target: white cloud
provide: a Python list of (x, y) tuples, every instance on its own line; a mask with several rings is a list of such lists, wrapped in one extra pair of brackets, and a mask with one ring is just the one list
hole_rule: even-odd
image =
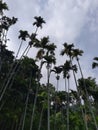
[[(82, 32), (83, 28), (86, 24), (87, 26), (88, 24), (89, 28), (85, 28), (85, 30), (91, 31), (95, 32), (98, 28), (96, 28), (98, 21), (96, 9), (98, 8), (98, 0), (52, 0), (46, 0), (48, 1), (42, 0), (28, 0), (30, 1), (19, 0), (15, 1), (11, 0), (6, 0), (10, 8), (9, 15), (18, 17), (19, 19), (18, 23), (15, 25), (15, 29), (13, 28), (11, 29), (9, 33), (9, 37), (11, 37), (11, 44), (8, 46), (12, 49), (17, 47), (15, 47), (18, 41), (19, 44), (19, 41), (17, 40), (18, 32), (21, 29), (25, 30), (26, 29), (34, 32), (34, 29), (32, 25), (33, 19), (34, 16), (38, 16), (40, 15), (45, 19), (46, 23), (47, 24), (43, 26), (43, 29), (38, 32), (40, 37), (49, 35), (51, 40), (51, 41), (56, 42), (57, 46), (58, 46), (57, 53), (58, 60), (58, 64), (62, 63), (64, 60), (64, 58), (60, 58), (59, 54), (62, 47), (62, 44), (65, 42), (73, 43), (77, 41), (78, 37), (80, 37), (81, 41), (81, 46), (79, 43), (78, 46), (83, 47), (85, 48), (87, 44), (89, 44), (90, 50), (92, 49), (92, 46), (90, 46), (92, 43), (85, 43), (86, 41), (87, 39), (84, 40), (82, 44), (82, 39), (84, 39)], [(89, 66), (89, 61), (90, 59), (89, 58), (87, 63), (87, 61), (82, 59), (82, 65), (85, 65), (86, 63), (86, 69), (84, 69), (85, 71), (84, 70), (85, 75), (93, 74), (93, 72), (89, 72), (87, 66), (88, 64)], [(88, 50), (85, 55), (85, 58), (88, 58), (89, 52), (91, 56), (91, 54)], [(34, 52), (35, 55), (35, 51), (30, 53), (31, 56)], [(96, 39), (92, 39), (92, 42), (95, 41), (96, 41)], [(89, 37), (88, 34), (87, 32), (86, 37)], [(92, 50), (92, 53), (94, 53), (94, 50)], [(93, 14), (96, 13), (95, 15)], [(94, 15), (93, 17), (91, 16)], [(97, 47), (97, 42), (96, 45)]]
[(43, 30), (57, 39), (59, 40), (57, 41), (62, 41), (62, 39), (63, 39), (70, 42), (74, 42), (75, 40), (78, 36), (81, 30), (81, 29), (86, 22), (87, 20), (87, 14), (91, 7), (92, 7), (92, 2), (93, 4), (95, 3), (90, 0), (89, 1), (87, 0), (82, 1), (78, 0), (71, 0), (73, 1), (65, 0), (67, 1), (63, 0), (62, 1), (58, 0), (55, 2), (55, 0), (48, 0), (48, 2), (47, 7), (43, 10), (40, 12), (44, 15), (42, 16), (47, 16), (47, 27), (44, 29)]
[[(33, 17), (37, 15), (41, 15), (46, 21), (46, 25), (41, 32), (41, 36), (44, 35), (49, 35), (55, 39), (57, 39), (58, 42), (66, 41), (70, 42), (74, 42), (75, 40), (78, 36), (81, 30), (81, 29), (87, 21), (88, 19), (87, 13), (92, 10), (97, 7), (96, 6), (97, 0), (91, 1), (93, 0), (70, 0), (72, 1), (66, 0), (59, 1), (61, 0), (46, 0), (48, 1), (40, 0), (29, 0), (29, 3), (28, 1), (20, 0), (15, 1), (11, 0), (9, 4), (11, 12), (9, 12), (13, 15), (17, 15), (15, 16), (19, 18), (19, 20), (17, 24), (20, 28), (24, 28), (29, 29), (31, 30), (31, 26), (33, 19)], [(33, 26), (32, 29), (33, 31)]]

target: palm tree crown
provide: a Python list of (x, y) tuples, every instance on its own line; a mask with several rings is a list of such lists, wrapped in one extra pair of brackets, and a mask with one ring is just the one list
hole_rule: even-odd
[(73, 49), (73, 57), (72, 55), (73, 59), (75, 56), (78, 61), (78, 56), (82, 56), (83, 52), (83, 50), (75, 49)]
[(65, 53), (66, 55), (71, 57), (73, 52), (72, 51), (72, 50), (74, 46), (74, 44), (69, 44), (69, 45), (66, 43), (63, 44), (64, 48), (65, 49), (62, 49), (61, 53), (62, 57)]
[(20, 38), (25, 41), (26, 41), (26, 39), (29, 35), (27, 31), (24, 31), (20, 30), (20, 32), (19, 30), (20, 34), (18, 38), (20, 39)]
[(4, 10), (8, 10), (8, 7), (6, 3), (4, 2), (3, 4), (2, 1), (0, 1), (0, 12), (2, 15), (3, 11)]
[(34, 17), (36, 21), (32, 24), (35, 25), (38, 27), (42, 28), (42, 24), (45, 23), (46, 23), (42, 17), (40, 16), (38, 17), (36, 16)]

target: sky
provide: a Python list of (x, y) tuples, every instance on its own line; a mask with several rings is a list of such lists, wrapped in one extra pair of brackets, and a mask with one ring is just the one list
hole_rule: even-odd
[[(19, 32), (19, 30), (27, 30), (30, 32), (34, 32), (35, 28), (35, 27), (31, 26), (34, 21), (34, 16), (39, 16), (43, 17), (46, 22), (42, 29), (38, 31), (38, 35), (40, 39), (41, 37), (45, 36), (49, 36), (50, 38), (50, 42), (54, 42), (57, 46), (56, 53), (57, 61), (57, 65), (59, 65), (65, 62), (66, 58), (59, 56), (61, 49), (63, 49), (63, 43), (65, 42), (70, 43), (68, 44), (74, 43), (75, 47), (83, 50), (84, 52), (83, 56), (79, 58), (81, 59), (80, 60), (85, 78), (90, 76), (97, 79), (95, 80), (98, 81), (98, 69), (92, 70), (92, 66), (93, 58), (97, 56), (98, 56), (98, 42), (97, 44), (98, 38), (98, 0), (48, 0), (15, 0), (6, 0), (4, 1), (8, 4), (9, 10), (6, 14), (11, 17), (13, 16), (18, 18), (18, 23), (9, 29), (8, 38), (10, 38), (10, 42), (8, 44), (9, 49), (10, 49), (16, 52), (18, 48), (20, 41), (18, 38)], [(31, 57), (35, 56), (37, 50), (31, 49), (28, 55)], [(55, 85), (56, 85), (56, 83), (55, 76), (52, 74), (51, 82)], [(63, 89), (64, 84), (63, 79), (60, 80), (61, 84), (61, 88), (59, 89)], [(46, 71), (44, 67), (43, 69), (43, 73), (46, 78)], [(47, 80), (44, 78), (43, 83)], [(79, 74), (77, 78), (81, 78), (79, 76)], [(25, 48), (25, 44), (23, 48), (24, 49)]]

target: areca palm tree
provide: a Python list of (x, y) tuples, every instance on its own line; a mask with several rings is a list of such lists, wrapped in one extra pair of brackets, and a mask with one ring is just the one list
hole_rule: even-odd
[[(40, 67), (38, 74), (39, 75), (40, 75), (42, 67), (46, 62), (47, 66), (47, 78), (48, 76), (47, 82), (48, 96), (48, 106), (50, 106), (50, 102), (49, 99), (50, 101), (49, 96), (49, 84), (50, 72), (51, 64), (54, 63), (55, 64), (56, 59), (55, 58), (53, 54), (54, 54), (53, 51), (55, 50), (56, 46), (54, 44), (50, 44), (49, 41), (49, 37), (43, 37), (41, 40), (34, 44), (35, 47), (40, 48), (36, 56), (37, 59), (41, 60)], [(48, 130), (50, 129), (50, 125), (49, 121), (50, 117), (49, 118), (50, 114), (50, 107), (48, 107)], [(37, 95), (35, 99), (35, 105), (37, 100)], [(31, 130), (32, 128), (32, 123), (31, 124), (30, 129)], [(38, 87), (36, 91), (38, 94)], [(32, 117), (32, 121), (30, 121), (33, 122), (33, 118)], [(34, 114), (34, 110), (33, 108), (33, 112)], [(39, 83), (39, 80), (38, 81)]]
[(51, 45), (49, 42), (49, 37), (43, 37), (40, 41), (34, 44), (35, 47), (40, 48), (37, 53), (36, 58), (40, 60), (41, 60), (40, 67), (40, 72), (41, 70), (41, 69), (43, 65), (43, 64), (47, 62), (47, 64), (49, 64), (54, 63), (55, 65), (55, 56), (54, 58), (55, 53), (54, 53), (56, 46), (52, 43)]
[(51, 70), (52, 73), (53, 71), (56, 75), (57, 83), (57, 92), (58, 90), (58, 83), (60, 76), (59, 75), (62, 71), (62, 66), (55, 66), (54, 69)]
[[(38, 34), (36, 34), (39, 27), (43, 28), (42, 27), (42, 24), (45, 23), (44, 19), (43, 18), (39, 16), (39, 17), (36, 16), (34, 17), (36, 21), (32, 24), (35, 25), (36, 25), (36, 29), (35, 33), (32, 33), (31, 35), (27, 33), (29, 32), (20, 30), (20, 33), (19, 38), (20, 38), (25, 41), (26, 41), (26, 38), (30, 38), (29, 44), (28, 45), (24, 52), (28, 49), (29, 46), (31, 48), (34, 43), (36, 43), (34, 44), (38, 43), (38, 39), (36, 39), (36, 35)], [(24, 53), (23, 54), (24, 56)]]
[[(78, 62), (79, 65), (79, 62), (78, 55), (82, 55), (83, 51), (78, 49), (74, 49), (74, 45), (73, 44), (69, 44), (69, 46), (66, 42), (64, 45), (64, 49), (61, 51), (61, 55), (62, 55), (66, 54), (70, 59), (69, 63), (67, 63), (67, 66), (71, 67), (68, 69), (70, 70), (71, 69), (73, 72), (73, 74), (76, 86), (78, 93), (78, 97), (80, 101), (80, 97), (79, 92), (77, 85), (78, 87), (77, 83), (77, 81), (76, 77), (75, 72), (77, 72), (77, 68), (75, 64), (74, 66), (72, 63), (72, 59), (75, 57)], [(87, 127), (87, 123), (85, 123), (86, 125), (86, 129), (89, 129)], [(83, 112), (82, 110), (82, 114), (84, 115)], [(66, 72), (65, 70), (65, 74), (66, 76)], [(66, 68), (65, 69), (66, 71)], [(83, 115), (83, 117), (84, 117), (84, 116)]]
[[(43, 56), (44, 61), (47, 65), (46, 64), (47, 72), (47, 84), (48, 98), (48, 130), (50, 130), (50, 91), (49, 87), (50, 79), (50, 73), (52, 65), (51, 67), (51, 65), (56, 63), (56, 59), (54, 55), (54, 51), (56, 47), (54, 44), (54, 50), (52, 47), (50, 50), (49, 46), (49, 44), (47, 48), (46, 54), (47, 55)], [(51, 53), (52, 50), (53, 53)], [(48, 49), (49, 47), (49, 51)], [(51, 47), (51, 44), (50, 45)]]
[(55, 98), (54, 96), (55, 101), (54, 105), (55, 103), (55, 108), (54, 117), (55, 115), (54, 122), (54, 130), (56, 129), (56, 117), (57, 105), (56, 101), (58, 89), (59, 85), (59, 82), (60, 76), (59, 76), (62, 71), (62, 67), (60, 66), (55, 66), (54, 69), (51, 70), (51, 72), (54, 72), (56, 74), (57, 84), (56, 90), (57, 92), (55, 92)]
[(19, 48), (17, 52), (16, 57), (17, 58), (21, 48), (24, 40), (25, 42), (27, 37), (28, 39), (29, 35), (27, 31), (20, 30), (20, 32), (19, 30), (20, 34), (18, 38), (22, 40), (20, 44)]
[(34, 26), (35, 24), (37, 28), (36, 29), (36, 33), (37, 31), (37, 30), (39, 27), (42, 28), (42, 24), (45, 23), (46, 23), (42, 17), (40, 15), (39, 17), (35, 16), (34, 19), (36, 20), (33, 24)]
[[(67, 114), (67, 130), (69, 130), (69, 88), (70, 90), (69, 86), (69, 82), (70, 74), (69, 73), (71, 69), (71, 66), (70, 61), (66, 61), (63, 66), (63, 77), (65, 80), (65, 90), (67, 93), (67, 97), (65, 94), (66, 97), (64, 98), (67, 98), (67, 112), (66, 110)], [(68, 86), (67, 84), (66, 80), (67, 82), (68, 80)]]
[[(50, 72), (51, 64), (54, 63), (55, 65), (55, 57), (54, 57), (51, 55), (47, 55), (47, 52), (46, 55), (45, 55), (41, 58), (43, 58), (43, 61), (41, 62), (39, 74), (40, 74), (41, 70), (42, 67), (45, 62), (47, 65), (47, 84), (48, 98), (48, 130), (50, 130), (50, 120), (49, 122), (50, 118), (50, 99), (49, 86)], [(32, 118), (31, 121), (30, 130), (32, 130), (33, 122), (34, 110), (36, 109), (33, 108)], [(34, 103), (34, 107), (36, 104), (38, 91), (38, 87), (37, 87), (35, 100)], [(49, 54), (49, 53), (48, 52), (48, 54)], [(38, 77), (39, 77), (39, 76), (38, 75)]]
[(50, 80), (49, 82), (50, 76), (50, 72), (51, 64), (54, 63), (55, 65), (55, 58), (51, 56), (48, 56), (44, 57), (47, 62), (47, 84), (48, 98), (48, 130), (50, 130), (50, 93), (49, 84)]
[[(65, 44), (63, 44), (64, 48), (65, 49), (62, 49), (60, 54), (62, 55), (62, 56), (66, 54), (70, 59), (68, 60), (70, 61), (66, 61), (63, 67), (63, 76), (65, 79), (65, 86), (66, 86), (66, 78), (69, 79), (69, 72), (72, 68), (72, 63), (71, 65), (72, 61), (72, 57), (73, 53), (74, 44), (63, 43)], [(69, 90), (68, 89), (68, 91), (69, 91)], [(69, 97), (68, 96), (68, 98), (69, 98)], [(69, 129), (69, 128), (68, 127), (68, 129)], [(65, 87), (65, 88), (66, 88), (66, 87)]]
[[(41, 60), (39, 69), (38, 74), (38, 85), (40, 80), (39, 76), (40, 77), (42, 66), (45, 65), (43, 64), (47, 62), (44, 60), (43, 62), (43, 59), (45, 59), (45, 57), (44, 57), (46, 52), (47, 45), (49, 41), (49, 37), (43, 37), (42, 39), (34, 44), (35, 47), (40, 48), (38, 52), (37, 53), (36, 58), (40, 60)], [(32, 130), (33, 124), (33, 119), (34, 115), (35, 107), (37, 100), (37, 96), (38, 94), (39, 84), (38, 86), (36, 89), (36, 96), (35, 97), (33, 110), (31, 119), (30, 130)], [(47, 59), (48, 58), (46, 58), (46, 59)]]

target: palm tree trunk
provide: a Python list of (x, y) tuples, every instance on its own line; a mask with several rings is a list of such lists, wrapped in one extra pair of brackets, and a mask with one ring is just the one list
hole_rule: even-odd
[(35, 31), (35, 34), (37, 34), (38, 28), (38, 26)]
[(42, 119), (44, 107), (44, 104), (41, 111), (41, 112), (39, 124), (38, 130), (42, 129), (41, 128)]
[(13, 121), (11, 123), (11, 128), (9, 129), (14, 130), (15, 129), (15, 125), (16, 123), (17, 122)]
[(22, 125), (23, 115), (25, 113), (22, 113), (22, 115), (20, 117), (19, 123), (18, 130), (21, 130), (21, 123)]
[(32, 112), (30, 125), (30, 130), (32, 130), (33, 126), (34, 114), (36, 105), (38, 93), (38, 89), (39, 87), (38, 85), (36, 91), (35, 96), (34, 103)]
[(2, 63), (2, 43), (0, 43), (0, 55), (1, 53), (0, 60), (0, 71), (1, 73)]
[(70, 87), (69, 81), (69, 77), (68, 80), (68, 84), (67, 97), (67, 130), (69, 130), (69, 85)]
[(48, 123), (47, 121), (48, 125), (47, 128), (48, 126), (48, 130), (50, 130), (50, 95), (49, 82), (50, 77), (49, 64), (47, 64), (47, 85), (48, 97), (48, 114), (47, 112), (48, 116), (47, 115), (48, 119)]
[(24, 130), (25, 121), (27, 109), (29, 97), (29, 92), (28, 92), (25, 104), (25, 109), (23, 117), (22, 130)]
[(20, 44), (19, 48), (16, 54), (15, 59), (15, 61), (18, 56), (23, 43), (23, 39)]
[[(55, 106), (54, 117), (55, 115), (54, 122), (54, 130), (56, 130), (56, 115), (57, 107), (56, 98), (57, 94), (55, 94)], [(57, 82), (56, 93), (58, 92), (59, 84), (59, 79), (57, 79)], [(57, 74), (57, 76), (58, 76), (58, 75)]]

